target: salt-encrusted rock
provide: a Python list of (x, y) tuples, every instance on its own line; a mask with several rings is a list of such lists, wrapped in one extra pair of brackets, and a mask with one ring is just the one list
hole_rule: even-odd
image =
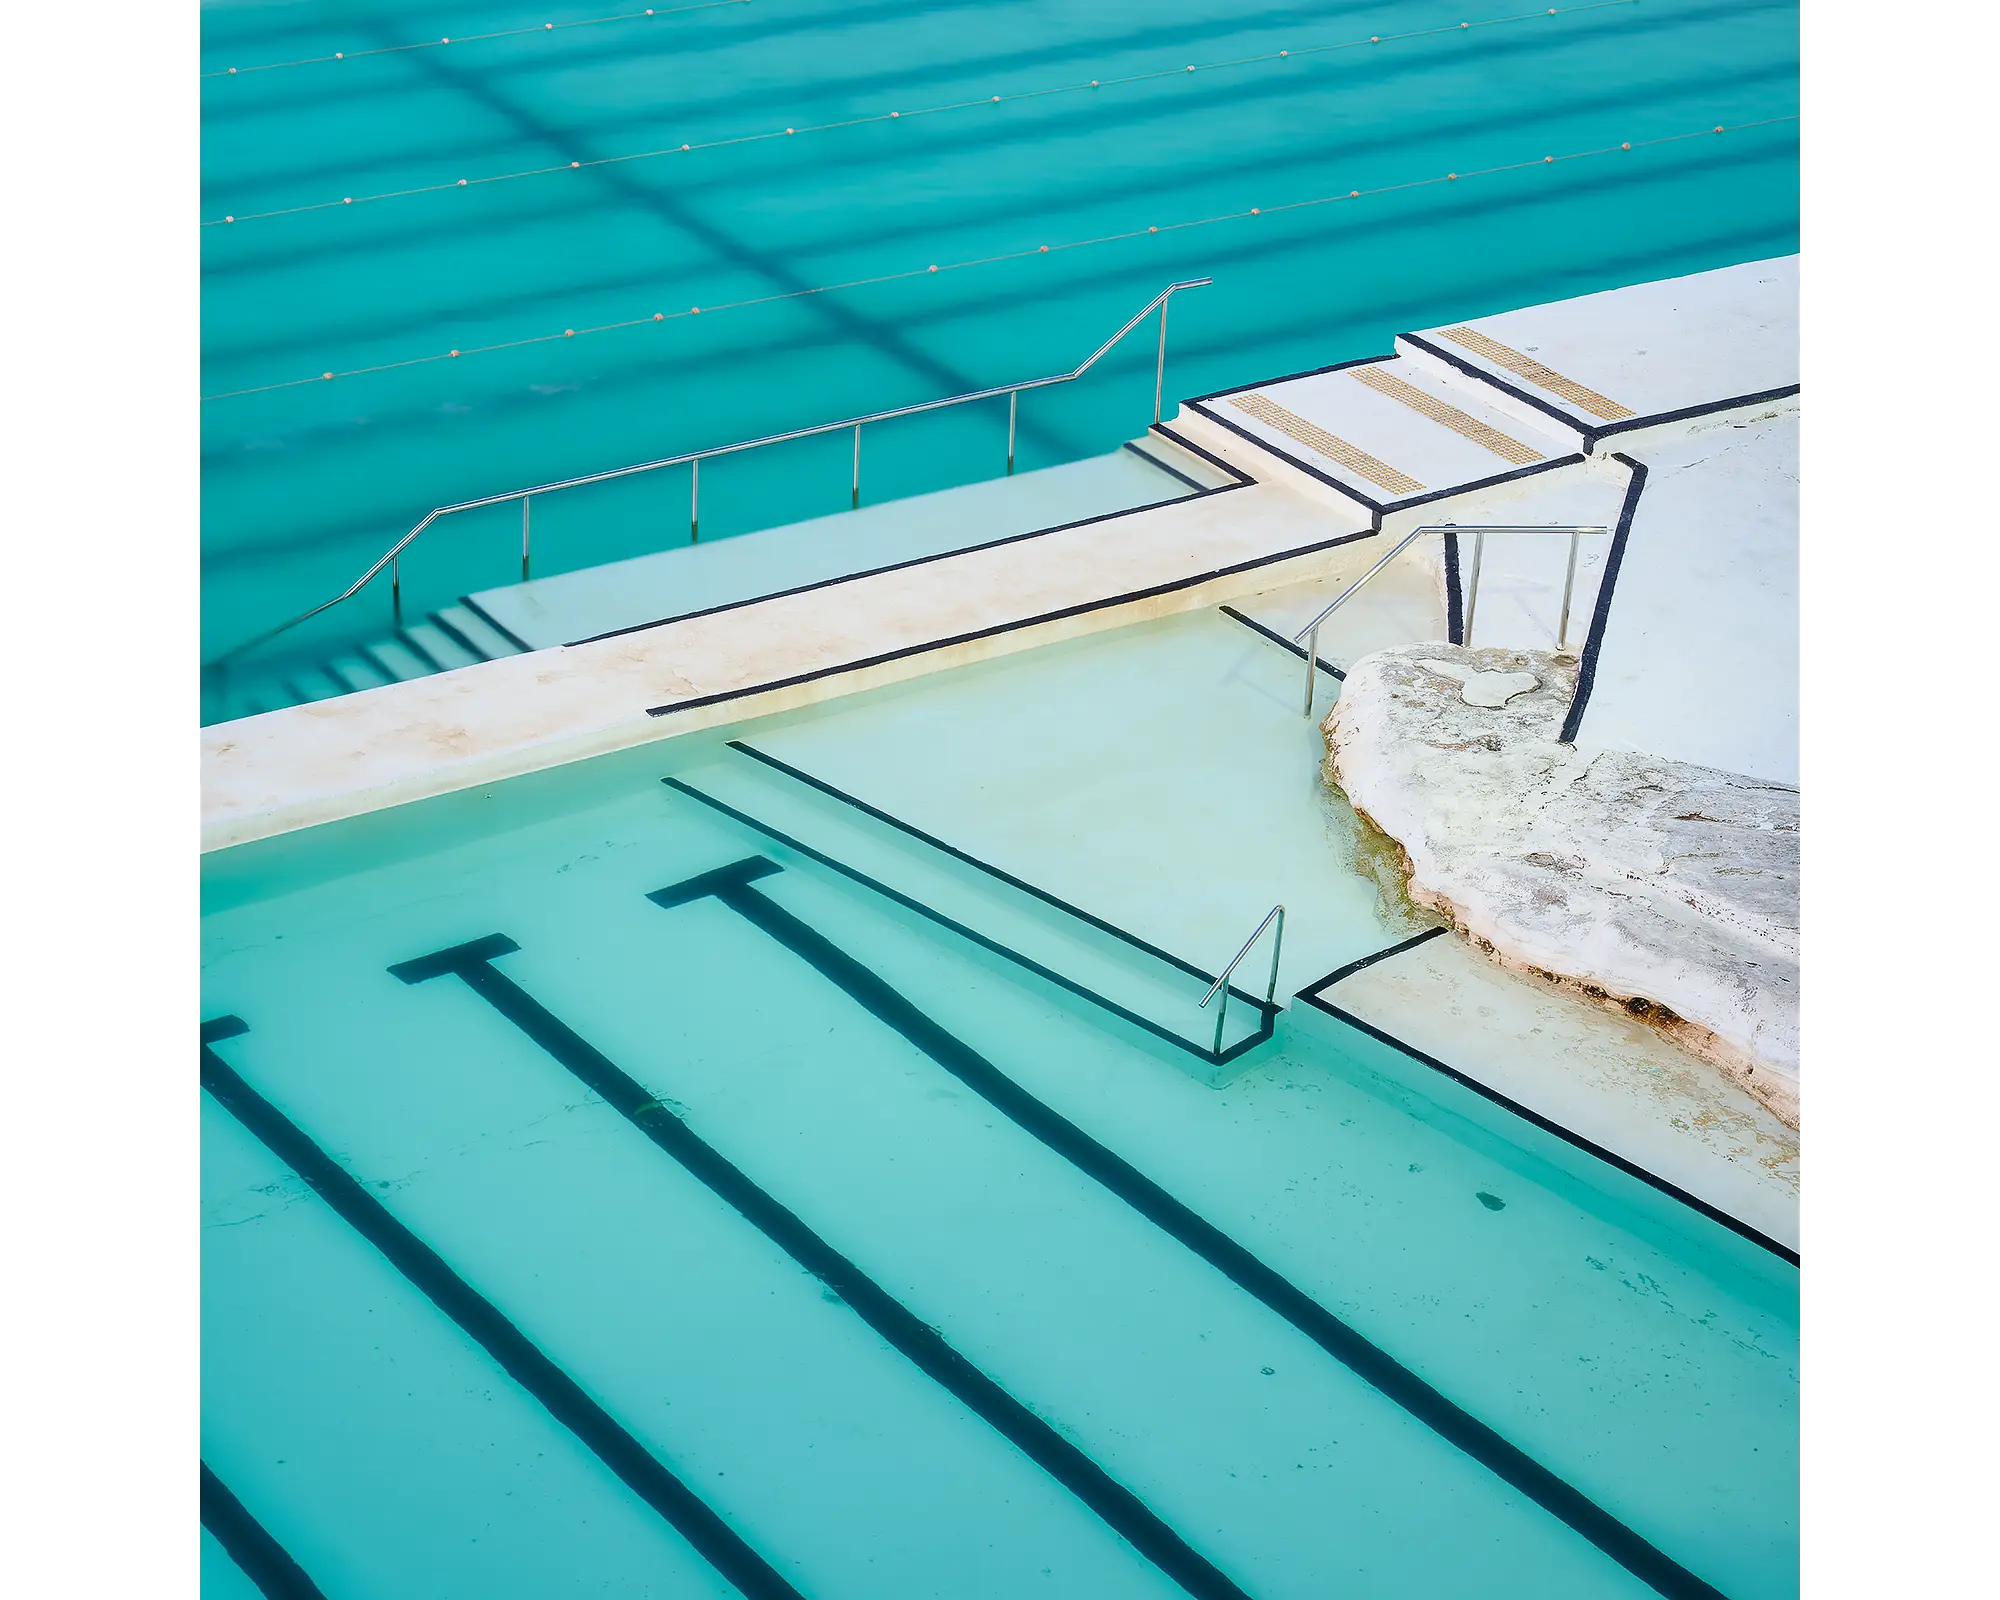
[(1502, 960), (1644, 1017), (1733, 1074), (1789, 1124), (1798, 1124), (1799, 795), (1796, 790), (1645, 754), (1577, 750), (1556, 741), (1576, 681), (1576, 661), (1551, 654), (1428, 643), (1372, 654), (1353, 664), (1326, 724), (1329, 779), (1407, 855), (1410, 899), (1439, 911)]

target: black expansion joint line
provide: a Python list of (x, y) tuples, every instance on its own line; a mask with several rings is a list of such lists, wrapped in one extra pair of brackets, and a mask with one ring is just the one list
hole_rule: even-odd
[(1593, 689), (1618, 577), (1648, 473), (1647, 467), (1635, 458), (1616, 452), (1610, 457), (1627, 467), (1630, 474), (1622, 506), (1595, 599), (1591, 621), (1579, 664), (1577, 683), (1558, 740), (1565, 744), (1574, 744)]
[(261, 1524), (203, 1460), (200, 1467), (200, 1523), (267, 1600), (325, 1600), (324, 1593), (283, 1546)]
[(454, 975), (667, 1155), (825, 1285), (888, 1344), (1026, 1455), (1196, 1600), (1249, 1600), (1247, 1594), (1072, 1442), (995, 1382), (790, 1210), (702, 1139), (666, 1105), (492, 964), (520, 947), (510, 938), (497, 934), (392, 966), (389, 972), (408, 984)]
[(1295, 1327), (1373, 1388), (1659, 1592), (1676, 1600), (1724, 1600), (1717, 1590), (1485, 1423), (1477, 1419), (1120, 1157), (1031, 1094), (906, 998), (882, 978), (759, 890), (755, 881), (783, 870), (767, 858), (749, 857), (647, 895), (664, 910), (713, 896), (781, 944), (993, 1107)]
[(802, 1594), (517, 1327), (386, 1209), (367, 1189), (214, 1052), (213, 1043), (248, 1031), (241, 1019), (231, 1016), (203, 1023), (201, 1056), (202, 1088), (396, 1268), (700, 1554), (750, 1600), (806, 1600)]

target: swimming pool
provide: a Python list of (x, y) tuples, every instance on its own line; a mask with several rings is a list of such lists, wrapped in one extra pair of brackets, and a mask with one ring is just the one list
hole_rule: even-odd
[[(1692, 1595), (1796, 1592), (1796, 1266), (1303, 1000), (1270, 1017), (1246, 965), (1219, 1054), (1198, 997), (1229, 948), (1162, 918), (1218, 902), (1216, 928), (1239, 919), (1227, 883), (1281, 831), (1303, 855), (1270, 861), (1312, 913), (1288, 938), (1328, 964), (1405, 937), (1408, 915), (1353, 878), (1354, 820), (1333, 795), (1254, 780), (1272, 809), (1239, 818), (1250, 853), (1212, 848), (1232, 766), (1289, 765), (1312, 731), (1295, 715), (1296, 660), (1215, 613), (1177, 618), (219, 854), (208, 861), (203, 1034), (205, 1583), (247, 1594), (245, 1568), (301, 1573), (325, 1595)], [(861, 806), (847, 786), (923, 761), (987, 796), (984, 824), (938, 833)], [(1093, 731), (1140, 682), (1158, 689), (1131, 747), (1212, 750), (1200, 780), (1166, 791)], [(1040, 832), (1001, 784), (1055, 783)], [(1157, 884), (1084, 858), (1105, 853), (1151, 851)], [(1030, 705), (1071, 709), (1029, 742)]]
[[(1399, 329), (1796, 248), (1796, 122), (1796, 103), (1796, 6), (1677, 0), (1556, 9), (1394, 3), (1216, 9), (1183, 1), (834, 6), (823, 0), (751, 0), (576, 27), (570, 17), (514, 5), (209, 5), (204, 20), (204, 656), (335, 594), (435, 504), (1070, 367), (1168, 280), (1212, 273), (1215, 286), (1175, 302), (1167, 399), (1383, 349)], [(538, 573), (629, 557), (686, 539), (686, 479), (671, 473), (579, 493), (538, 513)], [(1085, 382), (1022, 403), (1023, 470), (1108, 452), (1150, 418), (1151, 350), (1128, 342)], [(718, 466), (703, 482), (705, 537), (836, 511), (847, 498), (846, 442), (836, 437)], [(995, 474), (1004, 455), (1004, 407), (901, 422), (870, 441), (870, 496), (906, 495)], [(417, 614), (518, 576), (509, 511), (434, 529), (403, 576)], [(373, 593), (327, 617), (312, 639), (329, 650), (379, 635), (388, 607)]]

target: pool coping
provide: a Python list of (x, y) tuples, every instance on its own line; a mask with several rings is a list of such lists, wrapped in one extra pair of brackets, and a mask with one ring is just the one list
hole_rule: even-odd
[[(782, 710), (944, 668), (1314, 577), (1333, 550), (1381, 533), (1379, 517), (1339, 518), (1284, 486), (1259, 480), (1161, 423), (1155, 430), (1233, 481), (1143, 508), (1104, 514), (579, 641), (204, 728), (203, 851), (210, 851), (506, 778), (721, 723)], [(768, 671), (769, 650), (756, 651), (754, 617), (783, 639), (785, 603), (902, 575), (939, 573), (953, 562), (971, 564), (955, 592), (927, 597), (923, 615), (912, 611), (908, 594), (882, 596), (888, 621), (919, 637), (880, 651), (837, 648), (856, 606), (833, 611), (834, 658), (791, 673)], [(1160, 581), (1093, 591), (1059, 556), (1015, 584), (1025, 596), (992, 598), (992, 552), (1150, 518), (1173, 517), (1246, 490), (1259, 496), (1260, 513), (1221, 524), (1188, 523), (1167, 538), (1091, 543), (1084, 564), (1166, 567), (1192, 556), (1194, 565)], [(666, 701), (640, 699), (630, 712), (603, 710), (606, 695), (620, 678), (678, 679), (663, 630), (730, 612), (743, 617), (727, 640), (696, 640), (739, 681)], [(981, 626), (940, 633), (926, 626), (937, 612), (955, 606), (1002, 605), (1024, 597), (1032, 607)], [(1032, 587), (1084, 587), (1085, 597), (1069, 604), (1032, 606)], [(1233, 547), (1250, 553), (1220, 562), (1194, 553)], [(539, 715), (555, 724), (521, 729)], [(486, 729), (467, 726), (484, 714)]]

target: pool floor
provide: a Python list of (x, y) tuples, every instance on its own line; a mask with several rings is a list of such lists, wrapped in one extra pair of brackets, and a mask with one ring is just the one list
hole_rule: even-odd
[(533, 804), (482, 794), (435, 802), (399, 843), (395, 817), (275, 842), (219, 892), (204, 927), (204, 1461), (241, 1516), (204, 1541), (206, 1579), (227, 1595), (275, 1548), (327, 1596), (662, 1594), (917, 1596), (1790, 1594), (1796, 1591), (1796, 1269), (1307, 1005), (1221, 1070), (1168, 1024), (1206, 1015), (1167, 982), (1112, 1004), (1047, 954), (1092, 937), (1060, 904), (1017, 897), (994, 922), (963, 891), (953, 927), (885, 890), (896, 840), (878, 831), (863, 875), (696, 799), (744, 754), (692, 738), (559, 776)]

